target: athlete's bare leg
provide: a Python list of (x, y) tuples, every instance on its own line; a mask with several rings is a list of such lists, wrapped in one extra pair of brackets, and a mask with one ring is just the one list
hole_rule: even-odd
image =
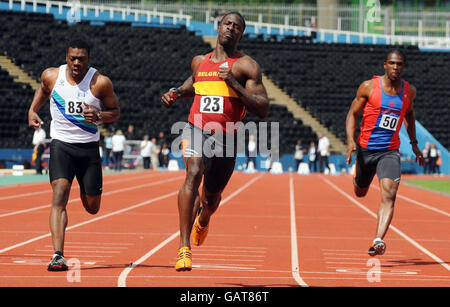
[(201, 198), (202, 210), (199, 217), (199, 222), (200, 226), (207, 226), (209, 223), (211, 215), (217, 210), (221, 200), (221, 192), (217, 193), (211, 193), (206, 190), (205, 186), (203, 186)]
[(200, 157), (190, 157), (187, 162), (188, 166), (187, 167), (186, 178), (184, 183), (180, 189), (178, 195), (178, 205), (180, 229), (180, 248), (186, 246), (190, 248), (190, 237), (195, 216), (195, 204), (197, 204), (197, 208), (198, 210), (199, 198), (199, 194), (198, 190), (202, 180), (204, 169), (203, 159)]
[(192, 214), (192, 221), (191, 228), (195, 221), (200, 205), (200, 194), (197, 192), (194, 202), (194, 204)]
[(52, 181), (51, 185), (53, 190), (53, 195), (52, 206), (50, 216), (50, 230), (51, 230), (53, 246), (55, 251), (63, 252), (64, 244), (65, 230), (67, 226), (68, 220), (66, 208), (70, 192), (71, 187), (71, 183), (66, 179), (61, 178), (56, 180)]
[(383, 239), (388, 229), (390, 224), (393, 217), (394, 209), (394, 205), (399, 184), (393, 180), (387, 178), (383, 178), (379, 181), (381, 193), (381, 202), (379, 207), (377, 223), (377, 229), (375, 238), (379, 238)]
[(98, 213), (100, 207), (101, 199), (101, 195), (90, 195), (84, 194), (80, 192), (80, 197), (82, 201), (83, 205), (87, 212), (93, 215), (97, 213)]
[(366, 196), (367, 193), (369, 189), (369, 187), (363, 188), (358, 187), (355, 183), (354, 186), (354, 192), (357, 197), (362, 197)]

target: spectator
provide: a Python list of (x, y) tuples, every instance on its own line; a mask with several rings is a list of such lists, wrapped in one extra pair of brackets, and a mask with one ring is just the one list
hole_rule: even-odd
[(253, 163), (253, 167), (256, 168), (256, 164), (257, 148), (257, 144), (255, 136), (252, 133), (249, 137), (249, 140), (247, 148), (248, 150), (246, 165), (248, 170), (249, 164), (251, 162)]
[(279, 162), (279, 149), (277, 146), (276, 148), (272, 148), (269, 156), (268, 157), (269, 161), (268, 172), (271, 172), (274, 162)]
[(313, 24), (310, 18), (307, 18), (304, 23), (304, 26), (310, 28), (314, 27), (313, 26)]
[(125, 138), (128, 140), (134, 140), (135, 138), (134, 129), (134, 125), (130, 124), (128, 127), (127, 134), (126, 132)]
[(157, 142), (156, 138), (152, 138), (152, 142), (151, 161), (152, 167), (155, 171), (156, 170), (159, 168), (159, 160), (158, 156), (160, 151), (158, 144), (157, 146)]
[(149, 140), (149, 136), (147, 135), (145, 135), (143, 140), (140, 145), (141, 151), (141, 155), (143, 159), (143, 163), (144, 169), (150, 169), (150, 162), (152, 150), (153, 143)]
[(295, 147), (294, 159), (296, 163), (295, 170), (297, 172), (299, 168), (300, 163), (302, 163), (304, 159), (304, 153), (306, 152), (306, 148), (302, 145), (302, 141), (299, 139), (296, 144)]
[(170, 151), (167, 144), (165, 142), (161, 150), (162, 160), (161, 166), (164, 167), (168, 167), (169, 161), (169, 155)]
[(330, 171), (328, 159), (328, 157), (330, 153), (329, 149), (330, 145), (330, 143), (327, 137), (321, 132), (318, 133), (319, 138), (318, 147), (317, 151), (319, 155), (319, 166), (320, 172), (324, 172), (324, 170), (323, 166), (325, 165), (326, 168)]
[(109, 169), (110, 165), (110, 164), (112, 161), (112, 133), (109, 131), (108, 130), (105, 134), (105, 140), (104, 138), (105, 144), (105, 160), (106, 168)]
[(163, 131), (160, 131), (159, 134), (157, 142), (157, 146), (159, 147), (159, 155), (158, 153), (159, 165), (162, 166), (163, 164), (163, 160), (164, 158), (162, 153), (162, 149), (165, 143), (166, 143), (166, 139)]
[(440, 153), (435, 144), (432, 144), (430, 150), (429, 149), (430, 167), (430, 173), (433, 174), (437, 174), (440, 172), (440, 168), (437, 164), (437, 162), (440, 157)]
[(44, 151), (45, 147), (44, 146), (44, 142), (46, 137), (46, 133), (44, 129), (40, 126), (34, 131), (32, 143), (34, 145), (33, 152), (33, 156), (35, 156), (35, 160), (34, 162), (35, 164), (36, 174), (42, 174), (42, 155)]
[(424, 174), (426, 174), (430, 173), (430, 162), (429, 153), (431, 146), (432, 145), (428, 142), (426, 142), (425, 146), (422, 152), (422, 154), (424, 158)]
[(114, 169), (116, 171), (121, 171), (123, 154), (125, 149), (125, 145), (126, 139), (121, 130), (118, 130), (112, 138), (112, 149), (115, 162)]
[(317, 149), (314, 141), (311, 141), (308, 153), (309, 157), (309, 164), (310, 172), (317, 172)]
[(441, 175), (440, 171), (440, 167), (442, 163), (442, 160), (441, 153), (438, 149), (437, 151), (438, 153), (438, 157), (436, 161), (436, 170), (438, 175)]
[(218, 22), (219, 18), (220, 18), (219, 11), (217, 10), (215, 10), (213, 16), (209, 19), (213, 22), (217, 22), (216, 21)]

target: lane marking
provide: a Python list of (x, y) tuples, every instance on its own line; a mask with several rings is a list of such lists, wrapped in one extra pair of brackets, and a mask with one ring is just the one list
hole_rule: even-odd
[[(101, 197), (119, 193), (136, 189), (162, 184), (167, 182), (174, 181), (185, 177), (183, 176), (179, 176), (172, 178), (163, 180), (136, 186), (128, 187), (108, 192), (103, 193)], [(11, 216), (19, 214), (26, 213), (46, 208), (51, 207), (52, 204), (47, 204), (45, 205), (31, 208), (12, 212), (3, 214), (0, 214), (0, 218), (3, 217)], [(77, 199), (72, 199), (68, 201), (68, 205), (70, 203), (76, 202), (82, 200), (79, 198), (75, 198)]]
[[(449, 271), (450, 271), (450, 265), (449, 265), (437, 256), (428, 250), (417, 242), (411, 238), (394, 226), (390, 225), (391, 229), (402, 237), (408, 242), (421, 251), (430, 257), (439, 264)], [(335, 190), (348, 199), (356, 205), (372, 216), (372, 217), (377, 218), (377, 214), (374, 213), (358, 201), (354, 199), (354, 198), (327, 179), (323, 177), (320, 178), (331, 186)]]
[[(179, 236), (180, 232), (178, 231), (171, 235), (166, 239), (140, 258), (132, 263), (130, 266), (123, 270), (119, 276), (118, 281), (118, 287), (126, 287), (126, 280), (131, 270), (135, 268), (165, 246)], [(251, 185), (257, 180), (263, 176), (263, 173), (257, 177), (252, 179), (243, 186), (234, 192), (226, 198), (220, 203), (219, 207), (223, 206), (226, 203), (244, 190)]]
[[(24, 197), (33, 196), (41, 194), (52, 193), (52, 191), (51, 186), (48, 190), (38, 191), (12, 195), (0, 197), (0, 201), (5, 200)], [(154, 177), (161, 177), (156, 175), (154, 176), (148, 176), (150, 175), (133, 177), (122, 179), (115, 179), (110, 181), (105, 179), (109, 179), (109, 177), (104, 176), (105, 182), (104, 180), (104, 184), (110, 184), (114, 183), (121, 182), (133, 181), (137, 179), (143, 179), (147, 178), (150, 179)], [(72, 188), (77, 189), (79, 189), (79, 186), (80, 185), (76, 184), (72, 186)]]
[[(230, 259), (220, 258), (206, 258), (198, 257), (196, 256), (195, 260), (210, 261), (230, 261)], [(266, 260), (256, 259), (232, 259), (233, 261), (238, 262), (263, 262)]]
[[(129, 211), (149, 204), (154, 202), (174, 196), (178, 194), (178, 190), (167, 194), (139, 203), (135, 205), (118, 210), (98, 217), (94, 218), (88, 220), (71, 226), (66, 228), (66, 231), (80, 227), (97, 221), (105, 219), (109, 217)], [(51, 236), (51, 232), (46, 234), (42, 235), (20, 243), (16, 244), (0, 250), (0, 254), (5, 252), (34, 242)]]
[[(86, 256), (88, 255), (83, 255), (71, 254), (70, 257), (71, 258), (87, 257), (92, 258), (111, 258), (114, 256), (106, 255), (92, 255)], [(49, 254), (47, 253), (45, 254), (23, 254), (23, 257), (45, 257), (46, 259), (49, 258)]]
[(299, 261), (297, 237), (296, 215), (295, 208), (294, 187), (292, 173), (289, 173), (290, 198), (290, 215), (291, 237), (291, 269), (293, 277), (298, 284), (303, 287), (308, 287), (308, 286), (301, 277), (299, 271)]
[(420, 190), (424, 190), (425, 191), (435, 193), (444, 196), (450, 197), (450, 193), (442, 192), (444, 191), (439, 191), (424, 187), (416, 185), (406, 182), (402, 181), (402, 185), (409, 186), (407, 187), (415, 188)]
[[(431, 206), (415, 200), (397, 193), (397, 197), (405, 200), (414, 204), (422, 207), (436, 212), (446, 216), (449, 217), (450, 217), (450, 213), (444, 211)], [(377, 189), (378, 190), (380, 190), (381, 189), (377, 186), (372, 184), (371, 187), (373, 187)]]
[(224, 249), (228, 251), (234, 249), (241, 249), (258, 250), (256, 249), (264, 250), (268, 250), (268, 248), (266, 247), (257, 247), (239, 246), (228, 247), (220, 246), (213, 246), (209, 245), (209, 246), (202, 247), (203, 250), (208, 249), (216, 250), (219, 249)]
[(230, 266), (225, 266), (209, 264), (201, 264), (199, 265), (193, 265), (193, 268), (197, 268), (214, 269), (233, 270), (256, 270), (256, 268), (252, 267), (248, 267)]
[[(254, 255), (244, 254), (232, 255), (228, 254), (227, 257), (241, 257), (254, 258), (252, 257), (259, 258), (264, 258), (267, 256), (265, 255)], [(222, 255), (223, 257), (223, 254), (213, 253), (200, 253), (199, 254), (197, 250), (196, 255), (197, 253), (202, 256), (217, 256)]]

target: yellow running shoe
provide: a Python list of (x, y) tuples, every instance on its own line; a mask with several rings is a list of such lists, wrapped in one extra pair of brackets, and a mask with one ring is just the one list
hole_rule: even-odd
[(192, 267), (192, 255), (191, 251), (189, 247), (183, 247), (179, 249), (177, 256), (178, 259), (175, 266), (176, 271), (180, 272), (181, 271), (191, 271)]
[(199, 215), (197, 215), (193, 228), (192, 238), (193, 242), (194, 245), (198, 246), (202, 245), (206, 238), (209, 230), (209, 225), (203, 226), (200, 225), (199, 220)]

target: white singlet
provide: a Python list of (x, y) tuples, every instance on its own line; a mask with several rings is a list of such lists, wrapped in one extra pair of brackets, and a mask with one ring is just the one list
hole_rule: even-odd
[(85, 143), (99, 141), (99, 133), (97, 125), (86, 121), (82, 114), (85, 107), (83, 102), (94, 107), (97, 111), (101, 111), (101, 101), (92, 94), (90, 90), (90, 85), (92, 78), (97, 70), (91, 67), (86, 74), (83, 80), (78, 85), (72, 85), (67, 82), (66, 75), (66, 71), (67, 65), (60, 65), (58, 77), (51, 94), (50, 105), (50, 111), (52, 119), (50, 127), (50, 136), (55, 139), (70, 143)]

